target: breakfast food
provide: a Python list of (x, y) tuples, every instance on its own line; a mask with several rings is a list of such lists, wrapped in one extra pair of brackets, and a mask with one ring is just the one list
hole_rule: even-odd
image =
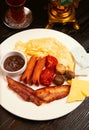
[(33, 55), (37, 57), (43, 57), (49, 55), (53, 56), (57, 58), (58, 62), (62, 64), (70, 70), (73, 71), (75, 66), (75, 62), (73, 57), (71, 53), (66, 46), (61, 43), (56, 39), (51, 37), (47, 37), (45, 38), (41, 38), (29, 40), (29, 41), (25, 43), (19, 42), (17, 42), (14, 49), (17, 50), (21, 50), (19, 51), (25, 52), (23, 53), (27, 56), (28, 55), (33, 56)]
[(42, 88), (35, 90), (31, 89), (33, 88), (28, 87), (25, 85), (15, 80), (14, 80), (11, 78), (7, 76), (6, 79), (7, 77), (8, 86), (11, 90), (18, 94), (23, 100), (34, 103), (35, 105), (39, 106), (44, 103), (48, 103), (53, 101), (56, 100), (66, 97), (68, 95), (70, 88), (70, 86), (69, 85), (55, 86)]
[[(9, 88), (18, 94), (23, 100), (32, 102), (38, 106), (39, 106), (44, 103), (48, 103), (65, 97), (69, 94), (71, 84), (70, 86), (67, 81), (64, 85), (64, 83), (66, 80), (74, 78), (73, 74), (74, 74), (75, 61), (72, 55), (68, 49), (67, 47), (60, 43), (57, 39), (49, 37), (47, 38), (33, 39), (25, 43), (20, 42), (16, 43), (15, 48), (13, 49), (21, 51), (27, 56), (27, 61), (28, 61), (26, 69), (22, 75), (20, 76), (19, 81), (17, 81), (9, 77), (7, 77), (7, 80)], [(39, 86), (40, 84), (40, 87), (36, 87), (36, 89), (34, 89), (35, 86)], [(34, 88), (33, 86), (34, 84)]]
[(60, 99), (65, 97), (69, 94), (70, 86), (71, 85), (64, 85), (60, 86), (57, 86), (47, 87), (36, 90), (36, 93), (37, 97), (47, 103), (52, 102), (52, 101)]
[(16, 93), (24, 100), (30, 102), (32, 102), (38, 106), (41, 105), (41, 101), (35, 94), (35, 92), (32, 88), (28, 87), (25, 85), (19, 82), (14, 80), (11, 78), (7, 76), (6, 79), (7, 77), (8, 87)]
[(66, 67), (62, 64), (58, 63), (56, 66), (56, 73), (59, 74), (64, 74), (66, 70)]
[(47, 56), (46, 57), (46, 68), (50, 70), (55, 71), (56, 67), (56, 66), (58, 63), (58, 61), (56, 57), (49, 55)]
[(59, 74), (56, 74), (53, 80), (53, 82), (57, 85), (62, 85), (64, 82), (65, 81), (63, 75)]
[(42, 71), (43, 67), (44, 69), (46, 58), (45, 57), (41, 58), (42, 57), (38, 58), (38, 60), (35, 67), (32, 75), (31, 84), (34, 84), (38, 86), (40, 85), (40, 75)]
[(54, 71), (50, 71), (49, 69), (45, 68), (46, 69), (42, 70), (40, 77), (40, 81), (42, 85), (46, 86), (50, 86), (53, 80), (55, 72), (54, 74)]
[(70, 102), (81, 101), (85, 99), (85, 97), (89, 97), (89, 81), (87, 81), (76, 79), (72, 79), (72, 82), (69, 95), (68, 96), (67, 102)]
[(31, 83), (30, 82), (30, 79), (32, 75), (34, 67), (36, 63), (37, 59), (37, 57), (33, 56), (32, 56), (28, 62), (26, 69), (22, 75), (21, 74), (20, 81), (22, 81), (27, 84)]
[(40, 77), (40, 81), (42, 85), (46, 86), (50, 86), (53, 80), (54, 76), (56, 72), (55, 69), (56, 71), (56, 65), (58, 64), (58, 60), (54, 57), (49, 55), (47, 56), (46, 57), (45, 69), (42, 70)]

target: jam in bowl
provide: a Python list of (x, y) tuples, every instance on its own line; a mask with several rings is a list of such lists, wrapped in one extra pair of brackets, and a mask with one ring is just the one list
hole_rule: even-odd
[(7, 53), (3, 56), (3, 57), (1, 61), (1, 68), (2, 72), (6, 75), (13, 76), (17, 76), (23, 73), (26, 68), (27, 62), (25, 55), (21, 52), (17, 51), (12, 51)]

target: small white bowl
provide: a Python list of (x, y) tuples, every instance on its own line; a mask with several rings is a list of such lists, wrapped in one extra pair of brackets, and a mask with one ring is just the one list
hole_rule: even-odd
[[(0, 66), (1, 66), (1, 69), (4, 74), (10, 76), (17, 76), (21, 74), (25, 71), (27, 64), (27, 60), (25, 56), (22, 52), (18, 51), (13, 51), (6, 53), (2, 58)], [(5, 69), (4, 64), (5, 60), (9, 57), (11, 57), (12, 56), (19, 56), (24, 60), (24, 64), (20, 69), (13, 71)]]

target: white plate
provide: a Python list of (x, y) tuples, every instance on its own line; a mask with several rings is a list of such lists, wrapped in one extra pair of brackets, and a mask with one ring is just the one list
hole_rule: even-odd
[[(1, 72), (0, 73), (0, 92), (1, 106), (5, 108), (8, 111), (20, 117), (22, 117), (26, 119), (37, 120), (48, 120), (57, 118), (65, 115), (77, 108), (81, 103), (81, 102), (70, 103), (66, 103), (66, 98), (68, 97), (55, 101), (54, 101), (48, 104), (46, 104), (39, 106), (39, 107), (32, 103), (21, 100), (21, 98), (19, 98), (17, 94), (16, 94), (12, 91), (8, 89), (7, 84), (7, 83), (4, 76), (3, 76)], [(79, 53), (80, 58), (83, 54), (87, 53), (86, 52), (82, 46), (75, 40), (69, 36), (63, 33), (56, 31), (48, 29), (30, 29), (32, 30), (28, 30), (20, 32), (12, 36), (7, 39), (1, 44), (0, 51), (0, 58), (7, 52), (12, 50), (14, 46), (15, 43), (20, 40), (21, 41), (25, 42), (31, 39), (37, 38), (48, 37), (54, 37), (56, 38), (69, 48), (70, 52), (71, 51), (75, 58), (78, 58), (78, 53)], [(77, 54), (76, 50), (80, 50), (78, 52)]]

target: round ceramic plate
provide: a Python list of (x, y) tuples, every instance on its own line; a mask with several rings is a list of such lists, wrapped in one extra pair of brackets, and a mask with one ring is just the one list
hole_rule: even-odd
[[(22, 100), (19, 96), (8, 88), (7, 83), (7, 82), (4, 75), (0, 72), (0, 92), (1, 102), (1, 106), (5, 108), (5, 109), (13, 114), (26, 119), (37, 120), (49, 120), (61, 117), (67, 114), (77, 108), (82, 102), (67, 103), (66, 101), (67, 97), (59, 100), (54, 101), (50, 103), (41, 105), (42, 106), (37, 106), (34, 104), (30, 102), (26, 102)], [(67, 46), (70, 51), (71, 51), (75, 58), (76, 60), (79, 56), (80, 57), (86, 53), (86, 52), (82, 46), (75, 40), (71, 37), (61, 32), (48, 29), (30, 29), (32, 30), (28, 30), (20, 32), (14, 35), (13, 35), (5, 40), (0, 46), (0, 59), (6, 53), (12, 50), (17, 41), (21, 41), (26, 42), (31, 39), (40, 38), (49, 37), (53, 37), (57, 39), (63, 44)], [(76, 51), (76, 50), (78, 50), (77, 54)]]

